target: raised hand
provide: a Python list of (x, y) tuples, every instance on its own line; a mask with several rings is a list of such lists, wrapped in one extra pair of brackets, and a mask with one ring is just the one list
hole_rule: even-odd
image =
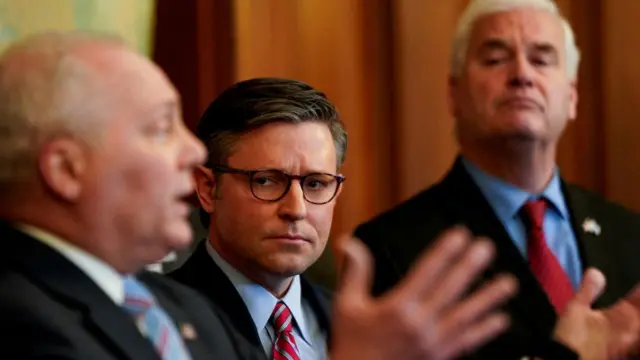
[(604, 290), (606, 282), (604, 275), (596, 269), (588, 269), (585, 274), (580, 288), (560, 318), (554, 331), (554, 338), (576, 352), (582, 360), (622, 359), (637, 352), (640, 327), (639, 309), (640, 301), (640, 290), (634, 290), (627, 296), (608, 308), (600, 310), (592, 309), (592, 304), (601, 294)]
[(372, 258), (365, 246), (359, 240), (347, 237), (339, 242), (343, 260), (341, 277), (334, 307), (331, 360), (365, 359), (372, 360), (450, 359), (476, 348), (496, 336), (508, 327), (509, 321), (508, 316), (497, 311), (497, 307), (515, 294), (517, 286), (515, 278), (509, 275), (498, 276), (467, 297), (462, 297), (472, 282), (490, 263), (494, 255), (494, 249), (491, 241), (473, 238), (465, 229), (453, 229), (442, 235), (430, 250), (421, 256), (404, 280), (394, 288), (379, 298), (373, 298), (370, 294), (372, 278)]

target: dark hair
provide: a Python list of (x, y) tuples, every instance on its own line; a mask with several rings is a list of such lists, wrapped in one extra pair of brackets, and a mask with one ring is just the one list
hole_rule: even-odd
[[(313, 121), (326, 124), (330, 130), (336, 150), (338, 168), (343, 164), (346, 155), (347, 135), (344, 126), (334, 105), (325, 94), (302, 82), (290, 79), (274, 78), (254, 78), (237, 83), (220, 94), (206, 109), (196, 128), (196, 135), (206, 146), (208, 150), (207, 167), (225, 164), (240, 136), (250, 131), (271, 123), (281, 122), (297, 124), (309, 121)], [(209, 227), (209, 214), (201, 209), (200, 217), (204, 226)]]

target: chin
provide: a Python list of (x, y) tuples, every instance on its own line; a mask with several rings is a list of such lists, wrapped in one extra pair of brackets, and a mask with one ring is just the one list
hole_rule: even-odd
[(545, 128), (547, 123), (547, 120), (539, 114), (525, 112), (523, 113), (513, 114), (507, 117), (503, 123), (507, 128), (523, 133), (534, 133), (539, 132)]
[(542, 128), (539, 124), (520, 122), (522, 123), (516, 123), (504, 124), (499, 128), (495, 128), (485, 134), (484, 139), (493, 141), (497, 140), (504, 141), (512, 141), (523, 142), (534, 141), (546, 137), (546, 130)]
[(271, 273), (281, 276), (291, 277), (292, 276), (298, 275), (304, 272), (311, 266), (312, 262), (305, 259), (301, 259), (281, 258), (271, 262), (265, 266)]
[(190, 225), (185, 222), (181, 222), (170, 225), (167, 229), (165, 237), (169, 246), (170, 250), (180, 251), (185, 249), (189, 247), (193, 240), (193, 232)]

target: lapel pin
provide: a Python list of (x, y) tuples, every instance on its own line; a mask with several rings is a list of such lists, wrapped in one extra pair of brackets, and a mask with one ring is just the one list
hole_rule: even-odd
[(197, 338), (197, 334), (195, 329), (193, 325), (189, 323), (185, 323), (181, 325), (180, 330), (181, 336), (186, 340), (194, 340)]
[(582, 226), (584, 232), (594, 234), (594, 235), (599, 236), (601, 232), (601, 228), (600, 226), (594, 219), (590, 218), (586, 218), (583, 223)]

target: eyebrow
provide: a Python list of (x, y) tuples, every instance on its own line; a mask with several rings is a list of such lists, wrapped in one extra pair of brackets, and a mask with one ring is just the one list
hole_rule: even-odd
[(533, 48), (536, 52), (557, 55), (557, 50), (555, 46), (549, 43), (535, 43), (534, 45), (533, 43)]
[(173, 100), (165, 100), (158, 104), (154, 105), (154, 109), (152, 111), (153, 114), (159, 116), (174, 116), (177, 112), (179, 110), (179, 106), (177, 101), (172, 99)]
[(510, 48), (506, 41), (499, 39), (488, 39), (483, 42), (479, 47), (477, 52), (480, 54), (494, 50), (509, 50)]
[[(478, 50), (479, 53), (483, 53), (488, 51), (497, 50), (506, 50), (511, 51), (511, 46), (507, 42), (501, 39), (497, 39), (488, 39), (482, 43)], [(537, 42), (529, 46), (533, 50), (537, 53), (544, 53), (548, 54), (557, 55), (557, 51), (556, 47), (552, 44), (547, 42)]]
[[(303, 171), (297, 174), (301, 176), (313, 174), (325, 174), (329, 173), (330, 174), (334, 174), (335, 172), (326, 171), (320, 170), (313, 168), (315, 169), (308, 169), (307, 171)], [(270, 167), (272, 168), (267, 167), (262, 169), (267, 170), (277, 170), (287, 174), (292, 174), (291, 172), (284, 169), (285, 168), (277, 167)]]

